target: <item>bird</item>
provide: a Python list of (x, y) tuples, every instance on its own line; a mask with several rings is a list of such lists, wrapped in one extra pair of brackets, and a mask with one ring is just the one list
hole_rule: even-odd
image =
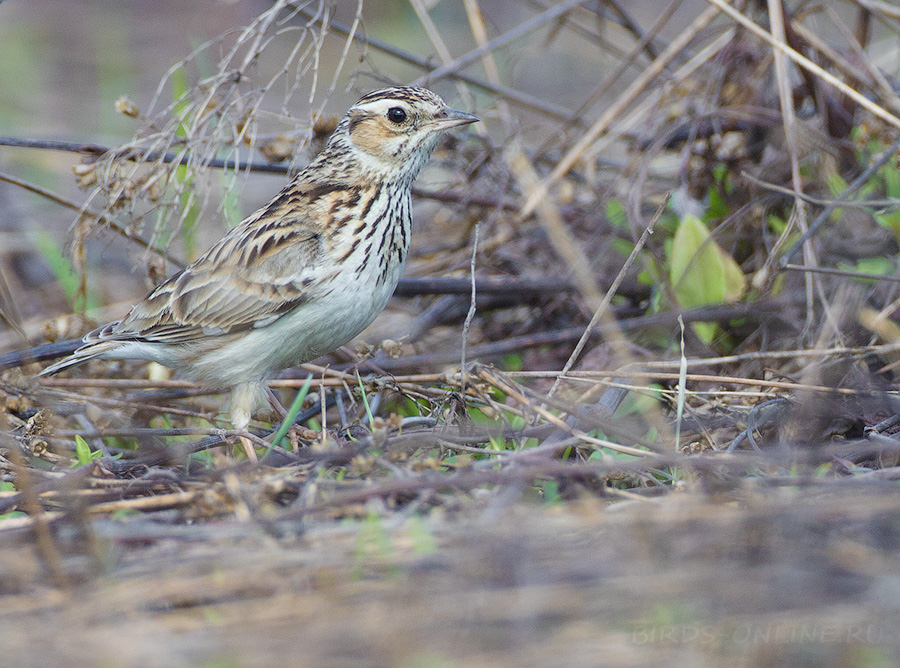
[(206, 387), (230, 389), (230, 420), (235, 430), (247, 431), (253, 411), (266, 398), (266, 382), (283, 370), (327, 354), (360, 334), (382, 311), (397, 285), (409, 248), (411, 229), (411, 185), (433, 152), (441, 132), (481, 120), (473, 114), (451, 108), (436, 94), (422, 87), (397, 86), (371, 91), (349, 108), (319, 154), (266, 205), (242, 221), (192, 263), (157, 286), (121, 320), (111, 322), (85, 335), (75, 351), (40, 372), (46, 376), (94, 358), (155, 361)]

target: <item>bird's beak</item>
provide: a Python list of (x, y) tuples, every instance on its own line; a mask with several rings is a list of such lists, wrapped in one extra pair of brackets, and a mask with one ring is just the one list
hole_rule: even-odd
[(443, 115), (436, 118), (432, 121), (432, 127), (436, 130), (443, 130), (480, 121), (479, 117), (473, 114), (450, 108), (444, 110)]

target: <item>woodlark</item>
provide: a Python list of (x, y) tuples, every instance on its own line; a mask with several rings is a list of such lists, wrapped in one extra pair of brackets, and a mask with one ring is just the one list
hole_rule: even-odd
[(165, 365), (206, 386), (231, 388), (231, 421), (236, 429), (246, 430), (254, 407), (264, 398), (265, 381), (283, 369), (316, 358), (350, 341), (373, 321), (383, 309), (396, 286), (408, 251), (411, 227), (411, 185), (433, 151), (441, 131), (480, 120), (476, 116), (450, 108), (432, 91), (415, 87), (392, 87), (368, 93), (349, 109), (319, 155), (268, 204), (239, 224), (192, 264), (157, 287), (124, 318), (85, 335), (81, 348), (42, 372), (47, 375), (93, 358), (149, 360)]

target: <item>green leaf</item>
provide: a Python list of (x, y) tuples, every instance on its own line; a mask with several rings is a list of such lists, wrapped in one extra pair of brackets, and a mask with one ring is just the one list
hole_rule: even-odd
[(235, 171), (223, 172), (222, 178), (223, 200), (223, 214), (227, 227), (230, 229), (238, 225), (244, 218), (240, 199), (235, 186), (237, 179)]
[(642, 285), (650, 286), (654, 285), (654, 280), (650, 272), (646, 270), (642, 270), (637, 277), (637, 282)]
[(848, 185), (845, 179), (836, 172), (830, 172), (826, 178), (827, 185), (832, 196), (838, 197), (846, 189)]
[(900, 198), (900, 171), (895, 167), (889, 163), (884, 166), (881, 170), (885, 181), (885, 189), (887, 197), (894, 199)]
[(712, 342), (716, 337), (718, 333), (718, 327), (716, 323), (708, 322), (695, 322), (691, 324), (697, 336), (703, 341), (707, 343)]
[(689, 308), (711, 303), (722, 303), (725, 295), (725, 274), (723, 264), (710, 239), (708, 230), (699, 218), (690, 215), (683, 218), (676, 232), (672, 246), (670, 262), (670, 280), (680, 305)]
[(894, 263), (890, 258), (884, 257), (874, 257), (870, 258), (863, 258), (858, 261), (856, 265), (856, 271), (874, 274), (891, 275), (895, 274), (896, 268)]
[(50, 267), (56, 279), (70, 304), (76, 312), (82, 312), (99, 308), (101, 302), (93, 291), (88, 291), (86, 300), (82, 299), (80, 293), (80, 282), (76, 271), (58, 243), (45, 231), (41, 230), (34, 235), (34, 244), (36, 248)]
[(515, 354), (509, 354), (504, 357), (502, 361), (503, 362), (502, 366), (505, 371), (521, 371), (524, 367), (522, 355), (517, 353)]
[(358, 372), (356, 373), (359, 387), (361, 391), (361, 396), (368, 420), (370, 429), (374, 429), (374, 418), (370, 407), (362, 380)]
[[(704, 305), (731, 302), (739, 298), (745, 286), (745, 278), (737, 263), (715, 243), (706, 227), (699, 218), (689, 215), (682, 219), (676, 231), (670, 253), (670, 279), (678, 304), (685, 308), (692, 308)], [(715, 328), (711, 326), (695, 326), (695, 331), (706, 341), (710, 341), (715, 334)]]
[(172, 98), (175, 106), (174, 111), (174, 115), (181, 121), (175, 133), (177, 137), (183, 138), (187, 136), (187, 128), (182, 124), (187, 113), (189, 102), (189, 87), (185, 68), (182, 66), (173, 71), (171, 76), (172, 86)]
[(637, 281), (643, 285), (654, 286), (660, 281), (660, 272), (653, 258), (648, 254), (643, 254), (642, 257), (644, 267), (638, 274)]
[(563, 499), (559, 491), (559, 486), (557, 481), (553, 480), (548, 480), (543, 483), (543, 495), (545, 503), (549, 505), (555, 505), (561, 503)]
[(708, 196), (709, 204), (706, 212), (704, 218), (708, 220), (724, 218), (730, 213), (730, 209), (719, 188), (711, 187), (708, 192)]
[[(873, 257), (871, 258), (861, 258), (855, 265), (839, 262), (836, 266), (840, 269), (853, 271), (877, 275), (892, 275), (896, 270), (895, 264), (890, 258), (884, 257)], [(853, 280), (865, 283), (875, 283), (877, 279), (855, 278)]]
[(779, 296), (782, 292), (784, 285), (786, 277), (786, 273), (784, 272), (777, 275), (774, 280), (771, 288), (771, 292), (772, 296)]
[(628, 240), (619, 238), (613, 238), (610, 242), (610, 247), (618, 254), (625, 258), (629, 257), (634, 248), (634, 243)]
[(92, 451), (89, 445), (80, 435), (75, 435), (75, 448), (76, 460), (72, 465), (73, 468), (84, 466), (90, 463), (101, 456), (103, 452), (97, 451)]
[[(12, 518), (25, 516), (25, 513), (21, 511), (11, 511), (11, 512), (0, 514), (0, 520)], [(15, 485), (11, 482), (0, 482), (0, 491), (11, 492), (15, 492), (16, 490)]]
[(278, 444), (287, 433), (300, 411), (311, 386), (312, 378), (312, 374), (309, 373), (304, 384), (295, 396), (293, 402), (279, 428), (273, 437), (263, 457), (264, 458), (269, 455), (273, 447)]
[(900, 211), (896, 211), (886, 214), (875, 214), (874, 217), (879, 224), (891, 231), (899, 245), (900, 243)]
[[(662, 396), (661, 392), (654, 392), (651, 394), (629, 392), (616, 410), (614, 414), (616, 418), (622, 418), (627, 416), (644, 414), (655, 408), (659, 405)], [(646, 388), (649, 390), (657, 390), (662, 391), (663, 387), (657, 383), (652, 383)]]
[[(845, 191), (848, 185), (845, 179), (835, 172), (832, 172), (826, 175), (826, 180), (829, 190), (834, 197), (837, 197)], [(829, 216), (830, 220), (836, 221), (842, 218), (843, 214), (843, 208), (835, 208)]]
[(785, 220), (775, 215), (771, 214), (766, 216), (766, 221), (768, 225), (775, 233), (780, 234), (787, 228), (787, 224)]
[(728, 166), (722, 163), (718, 163), (713, 168), (713, 178), (716, 183), (721, 184), (725, 183), (727, 179), (730, 172)]
[(414, 553), (420, 555), (428, 555), (435, 554), (438, 550), (437, 542), (434, 535), (429, 528), (420, 517), (413, 517), (407, 522), (408, 534), (412, 543)]
[(200, 208), (195, 202), (195, 197), (193, 189), (194, 173), (184, 165), (179, 165), (174, 172), (174, 180), (182, 185), (179, 200), (182, 211), (182, 221), (181, 234), (186, 258), (190, 260), (197, 259), (197, 236), (195, 227), (200, 213)]
[(610, 200), (607, 204), (606, 209), (606, 216), (611, 226), (615, 228), (627, 228), (627, 217), (624, 209), (621, 204), (614, 200)]

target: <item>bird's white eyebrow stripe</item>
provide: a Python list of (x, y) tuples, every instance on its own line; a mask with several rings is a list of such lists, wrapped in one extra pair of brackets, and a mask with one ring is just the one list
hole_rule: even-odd
[(402, 107), (404, 110), (409, 109), (409, 105), (405, 101), (388, 99), (380, 99), (368, 103), (357, 105), (356, 109), (359, 110), (378, 115), (385, 115), (390, 108), (397, 107)]

